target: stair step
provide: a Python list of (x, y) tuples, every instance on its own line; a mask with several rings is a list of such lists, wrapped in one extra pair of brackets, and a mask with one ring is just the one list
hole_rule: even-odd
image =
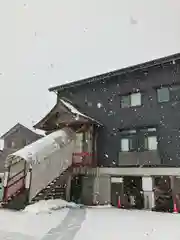
[(55, 199), (65, 199), (65, 192), (67, 185), (65, 182), (68, 175), (67, 176), (68, 170), (61, 175), (55, 179), (50, 183), (48, 185), (46, 188), (42, 189), (40, 193), (31, 201), (32, 203), (35, 202), (42, 200)]
[(59, 194), (55, 193), (50, 193), (45, 196), (43, 197), (49, 196), (53, 196), (57, 195), (60, 196), (61, 194), (61, 196), (66, 194), (62, 193), (57, 193)]

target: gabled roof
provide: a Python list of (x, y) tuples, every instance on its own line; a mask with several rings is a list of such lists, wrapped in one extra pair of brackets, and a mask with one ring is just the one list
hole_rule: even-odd
[[(33, 127), (36, 129), (41, 129), (47, 131), (51, 130), (49, 128), (52, 122), (53, 126), (50, 127), (53, 129), (57, 128), (85, 123), (91, 122), (100, 126), (103, 125), (96, 120), (82, 113), (75, 107), (69, 102), (63, 99), (59, 99), (57, 103), (56, 104), (47, 115), (36, 124)], [(57, 127), (57, 123), (58, 125), (60, 127)]]
[(72, 82), (65, 84), (64, 84), (49, 88), (49, 91), (59, 91), (59, 92), (64, 90), (67, 89), (79, 86), (90, 83), (108, 79), (111, 77), (121, 75), (127, 73), (133, 72), (139, 70), (144, 70), (149, 68), (155, 66), (167, 63), (173, 61), (179, 60), (180, 58), (180, 53), (179, 53), (157, 59), (143, 63), (128, 67), (106, 73), (92, 77), (87, 78)]
[(28, 131), (32, 133), (37, 136), (42, 136), (38, 134), (33, 131), (32, 131), (28, 128), (19, 123), (18, 123), (14, 126), (4, 134), (0, 137), (2, 139), (3, 139), (17, 131), (17, 130), (22, 129), (26, 129), (26, 131)]

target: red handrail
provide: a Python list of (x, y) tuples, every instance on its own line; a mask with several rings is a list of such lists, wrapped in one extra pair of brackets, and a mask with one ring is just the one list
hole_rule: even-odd
[(72, 166), (91, 166), (92, 164), (92, 158), (93, 154), (88, 152), (74, 152), (72, 158)]
[[(4, 190), (4, 194), (3, 199), (4, 202), (7, 202), (9, 199), (10, 198), (18, 194), (21, 190), (25, 189), (25, 179), (26, 175), (24, 173), (23, 176), (20, 175), (25, 172), (24, 171), (20, 171), (20, 172), (16, 174), (12, 177), (8, 179), (8, 181), (7, 185)], [(16, 178), (18, 177), (16, 176), (20, 176), (17, 180)], [(13, 179), (16, 179), (15, 181), (13, 183)]]
[(88, 156), (92, 156), (92, 153), (86, 152), (75, 152), (74, 151), (73, 156), (79, 156), (83, 157)]

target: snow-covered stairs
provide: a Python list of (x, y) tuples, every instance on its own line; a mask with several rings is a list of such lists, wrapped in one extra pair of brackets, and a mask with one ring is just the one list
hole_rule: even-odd
[(69, 171), (67, 170), (62, 174), (51, 182), (47, 187), (43, 189), (37, 194), (35, 198), (32, 199), (31, 203), (33, 203), (41, 200), (56, 199), (65, 199), (66, 197), (66, 187), (67, 179), (69, 176)]

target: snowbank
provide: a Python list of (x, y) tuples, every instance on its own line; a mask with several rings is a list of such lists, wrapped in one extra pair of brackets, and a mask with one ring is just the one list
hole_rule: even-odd
[(180, 218), (180, 214), (159, 213), (147, 211), (129, 210), (124, 210), (115, 208), (111, 208), (103, 209), (96, 209), (86, 208), (86, 217), (85, 221), (81, 224), (81, 228), (76, 234), (73, 240), (89, 240), (93, 239), (104, 240), (116, 240), (120, 239), (125, 240), (169, 240), (171, 239), (176, 240), (180, 240), (180, 230), (179, 226)]
[(45, 213), (47, 214), (32, 214), (27, 212), (23, 212), (5, 209), (0, 209), (0, 239), (2, 240), (6, 239), (11, 240), (36, 240), (43, 239), (43, 238), (52, 228), (56, 228), (65, 218), (70, 210), (67, 208), (65, 208), (60, 211), (55, 211), (51, 214)]
[(60, 199), (56, 199), (54, 200), (42, 200), (33, 204), (27, 206), (23, 211), (24, 212), (26, 212), (38, 214), (44, 212), (52, 213), (51, 212), (51, 211), (60, 209), (65, 208), (75, 208), (80, 206), (72, 202), (68, 202), (64, 200)]
[(113, 208), (113, 206), (109, 204), (105, 205), (101, 205), (93, 206), (88, 206), (88, 208), (94, 208), (97, 209), (95, 208), (102, 209), (106, 208), (104, 209), (109, 208)]

